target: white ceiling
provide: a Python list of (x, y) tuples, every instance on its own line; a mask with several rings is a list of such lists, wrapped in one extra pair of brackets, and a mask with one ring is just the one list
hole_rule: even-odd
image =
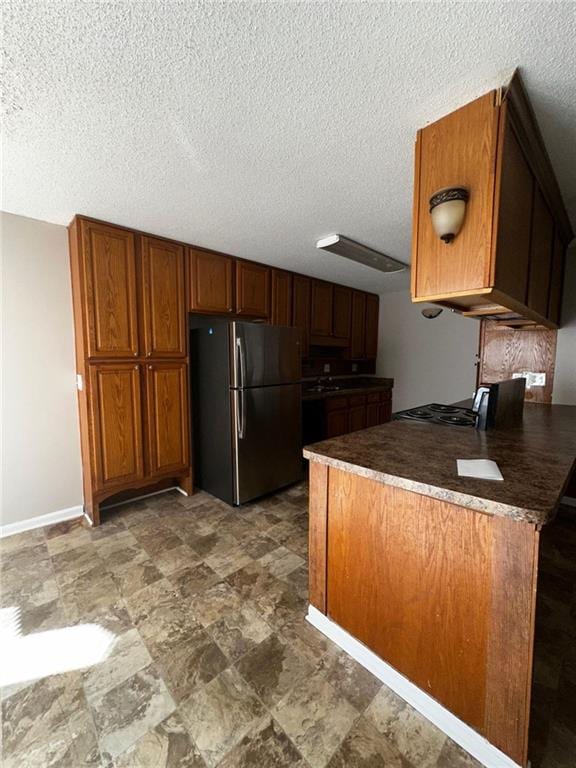
[(430, 3), (244, 2), (23, 2), (3, 1), (6, 59), (3, 194), (3, 210), (65, 225), (77, 212), (379, 292), (405, 286), (407, 277), (388, 276), (315, 249), (316, 238), (339, 232), (408, 263), (410, 257), (413, 145), (416, 129), (504, 82), (520, 66), (554, 164), (573, 223), (576, 219), (576, 4), (572, 3), (452, 2)]

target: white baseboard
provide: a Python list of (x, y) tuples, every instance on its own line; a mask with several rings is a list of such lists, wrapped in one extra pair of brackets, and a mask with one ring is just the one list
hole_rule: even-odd
[(3, 538), (30, 530), (77, 518), (81, 518), (84, 514), (83, 505), (76, 506), (17, 522), (0, 526), (0, 538)]
[(313, 606), (309, 606), (307, 620), (397, 694), (482, 764), (488, 768), (521, 768), (518, 764), (490, 743), (486, 739), (406, 678)]
[(562, 504), (568, 506), (572, 507), (576, 507), (576, 498), (565, 496), (564, 496), (561, 501)]

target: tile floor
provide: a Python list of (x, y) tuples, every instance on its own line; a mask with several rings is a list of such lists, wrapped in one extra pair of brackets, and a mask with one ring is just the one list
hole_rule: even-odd
[[(59, 628), (86, 631), (87, 624), (105, 630), (115, 638), (108, 656), (97, 664), (67, 671), (50, 669), (33, 681), (15, 682), (2, 691), (3, 768), (206, 768), (294, 766), (298, 768), (468, 768), (479, 765), (388, 689), (305, 622), (307, 583), (307, 488), (302, 485), (236, 511), (202, 492), (190, 498), (171, 492), (110, 510), (99, 529), (90, 529), (78, 523), (62, 524), (0, 540), (2, 571), (2, 607), (18, 606), (22, 634), (36, 642), (34, 657), (42, 667), (54, 654), (42, 655), (42, 644)], [(99, 650), (95, 639), (68, 649), (66, 630), (57, 636), (65, 658), (73, 658), (78, 648)], [(563, 768), (569, 763), (550, 761), (548, 737), (542, 747), (542, 768)], [(574, 673), (574, 653), (565, 662)], [(541, 678), (550, 686), (550, 669)]]

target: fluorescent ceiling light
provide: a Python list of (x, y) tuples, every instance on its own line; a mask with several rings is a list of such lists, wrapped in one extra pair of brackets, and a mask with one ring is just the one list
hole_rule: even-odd
[(408, 269), (406, 265), (388, 256), (338, 234), (334, 234), (317, 241), (316, 246), (317, 248), (326, 250), (367, 266), (381, 271), (387, 273), (399, 272)]

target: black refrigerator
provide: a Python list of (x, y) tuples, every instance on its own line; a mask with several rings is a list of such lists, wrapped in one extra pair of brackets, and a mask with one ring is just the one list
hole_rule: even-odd
[(190, 315), (191, 397), (193, 432), (193, 452), (195, 464), (195, 485), (230, 504), (239, 505), (298, 481), (302, 474), (301, 402), (299, 332), (294, 328), (208, 318), (203, 319)]

